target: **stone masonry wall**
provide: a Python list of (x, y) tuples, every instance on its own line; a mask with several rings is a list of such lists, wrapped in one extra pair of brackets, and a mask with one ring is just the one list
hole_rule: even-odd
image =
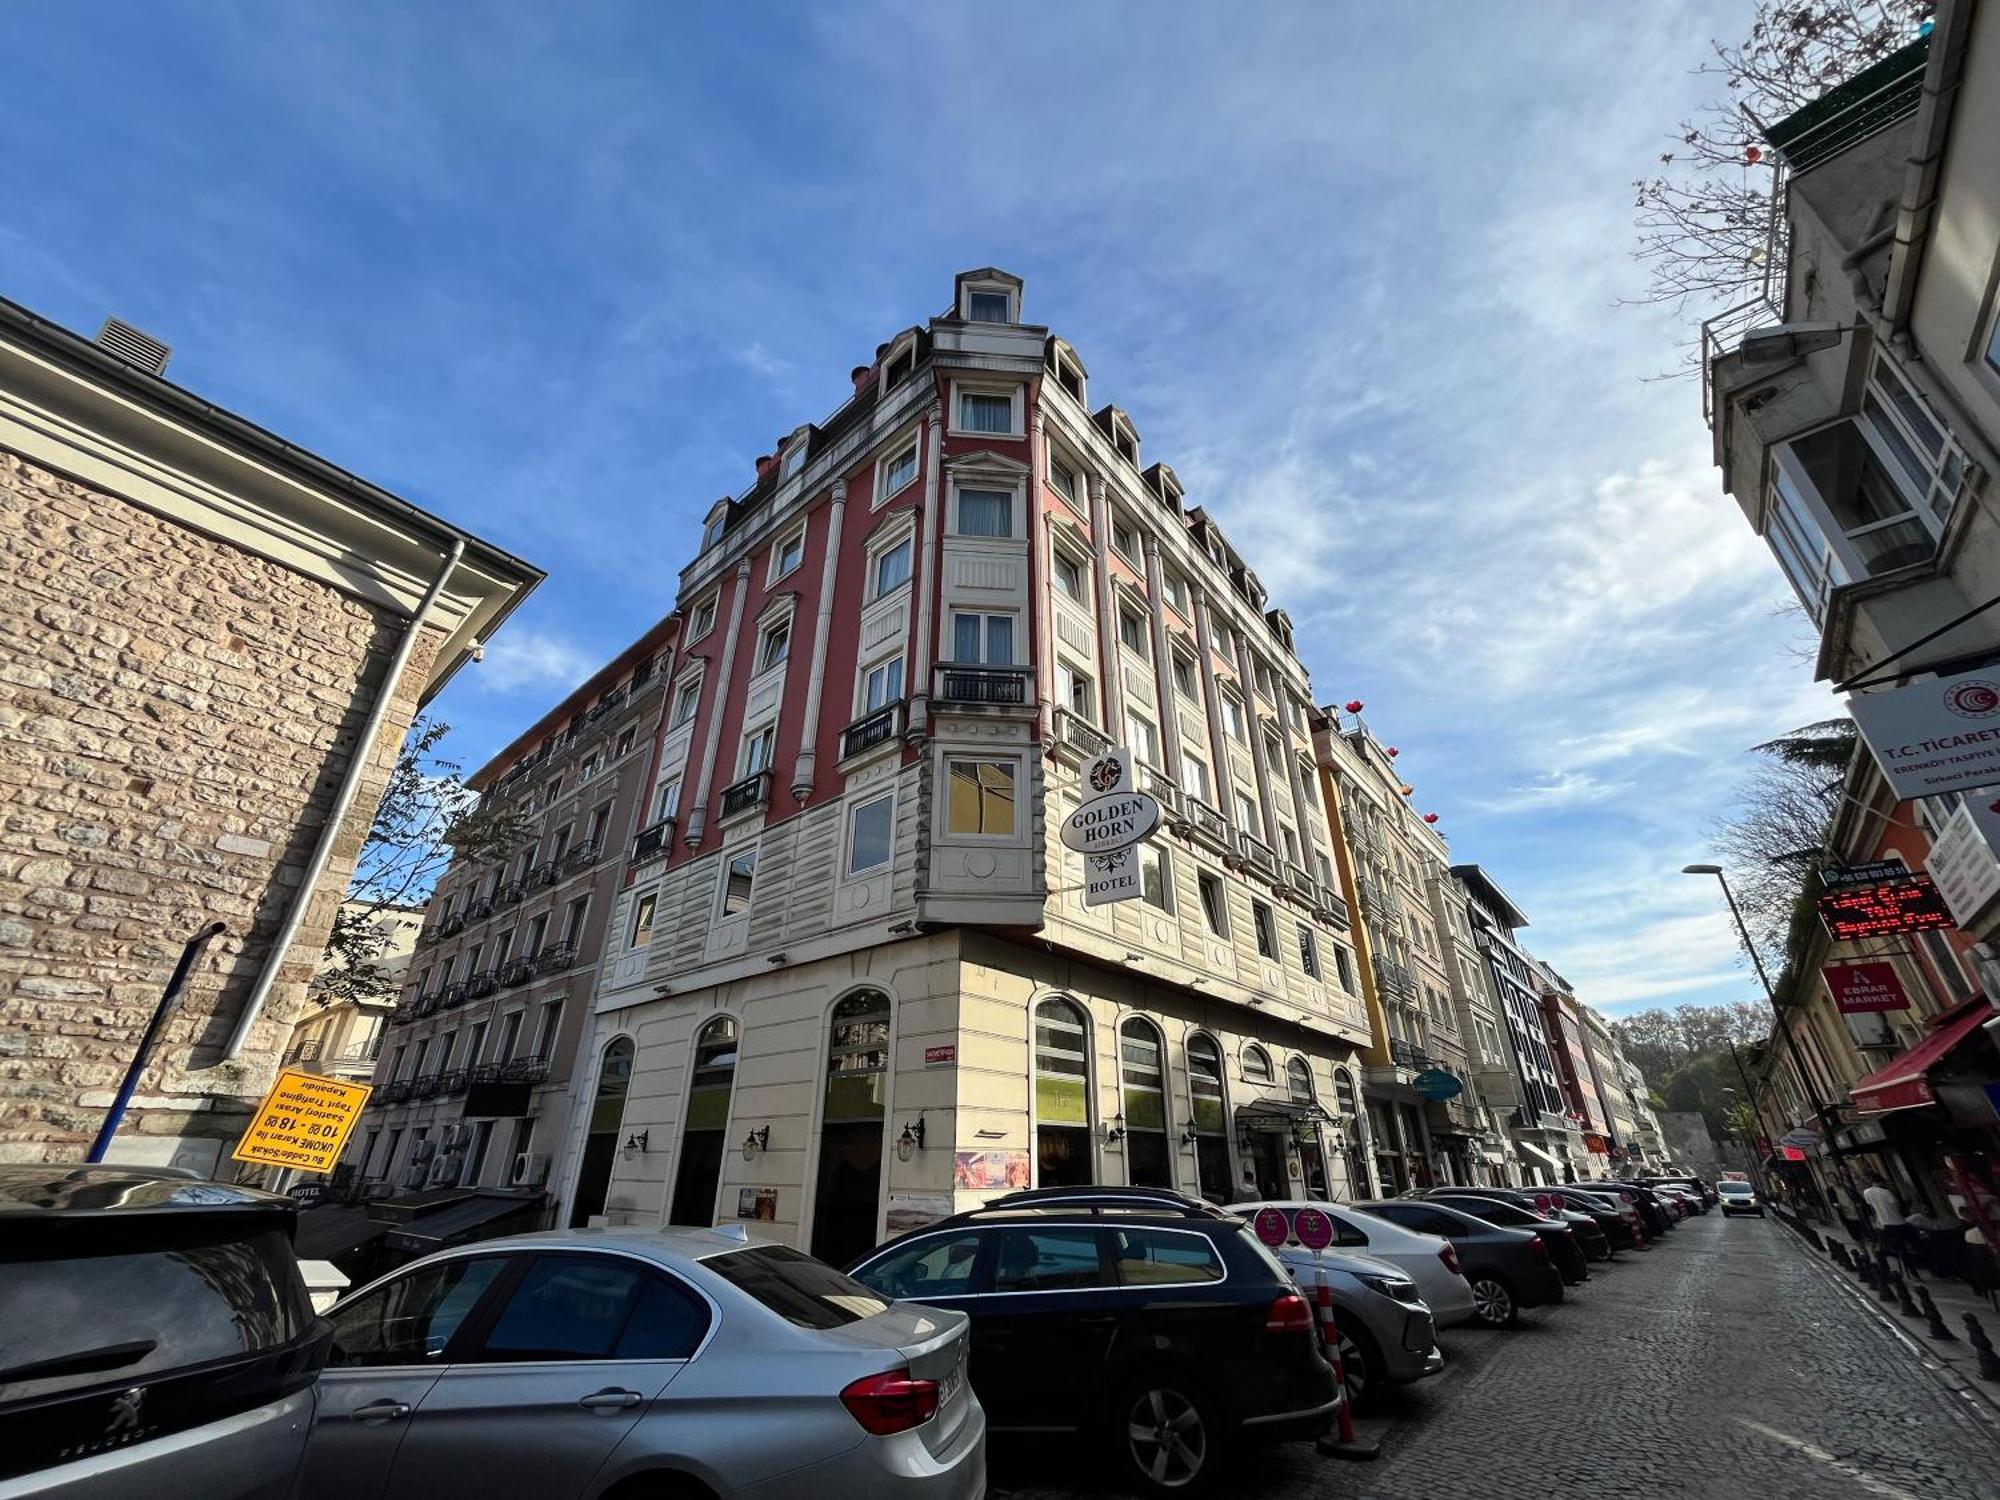
[(228, 1147), (270, 1082), (440, 637), (432, 630), (419, 642), (306, 922), (243, 1052), (226, 1063), (221, 1053), (296, 891), (402, 629), (402, 619), (252, 553), (46, 471), (0, 448), (0, 1161), (81, 1160), (188, 936), (214, 919), (228, 928), (206, 951), (143, 1079), (111, 1159), (181, 1163), (229, 1176)]

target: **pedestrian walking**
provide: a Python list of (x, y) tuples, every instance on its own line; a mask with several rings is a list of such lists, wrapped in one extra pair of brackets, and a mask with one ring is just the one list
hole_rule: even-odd
[(1911, 1234), (1901, 1200), (1880, 1176), (1872, 1176), (1862, 1191), (1862, 1197), (1873, 1220), (1880, 1247), (1885, 1254), (1901, 1260), (1907, 1269), (1910, 1260)]

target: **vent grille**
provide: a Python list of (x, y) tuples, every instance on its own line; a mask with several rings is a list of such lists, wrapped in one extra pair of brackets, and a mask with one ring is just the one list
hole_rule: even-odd
[(95, 339), (100, 346), (124, 360), (156, 376), (163, 374), (172, 352), (170, 346), (115, 318), (107, 318)]

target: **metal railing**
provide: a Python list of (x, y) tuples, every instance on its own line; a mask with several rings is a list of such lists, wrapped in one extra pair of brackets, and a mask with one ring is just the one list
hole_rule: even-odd
[(936, 697), (944, 702), (1006, 706), (1022, 706), (1028, 702), (1032, 669), (1023, 667), (1001, 667), (974, 665), (945, 665), (937, 668)]
[(469, 1082), (468, 1070), (461, 1068), (448, 1071), (442, 1074), (440, 1080), (440, 1092), (449, 1095), (457, 1095), (465, 1092)]
[(499, 987), (497, 971), (489, 969), (480, 971), (469, 976), (465, 982), (465, 999), (480, 999), (494, 994)]
[(417, 1098), (432, 1098), (439, 1092), (440, 1082), (440, 1074), (428, 1073), (417, 1077), (412, 1081), (411, 1096)]
[(1228, 825), (1220, 811), (1203, 800), (1190, 796), (1186, 802), (1187, 812), (1194, 832), (1221, 848), (1228, 849), (1230, 842)]
[(470, 979), (447, 983), (437, 994), (437, 1009), (444, 1010), (455, 1009), (463, 1005), (469, 996)]
[(1177, 783), (1153, 766), (1141, 762), (1137, 768), (1140, 789), (1156, 797), (1162, 805), (1165, 817), (1172, 822), (1183, 823), (1187, 820), (1181, 790)]
[(1287, 861), (1283, 867), (1284, 882), (1286, 889), (1302, 899), (1310, 902), (1317, 890), (1316, 883), (1310, 874), (1300, 865)]
[(1336, 889), (1324, 884), (1319, 884), (1315, 886), (1314, 906), (1316, 911), (1332, 922), (1343, 927), (1351, 927), (1352, 917), (1347, 901)]
[(1391, 997), (1407, 1001), (1415, 998), (1415, 988), (1411, 971), (1396, 961), (1377, 956), (1373, 965), (1378, 988)]
[(1419, 1070), (1429, 1069), (1435, 1064), (1422, 1047), (1399, 1038), (1392, 1037), (1387, 1041), (1392, 1060), (1399, 1066)]
[(845, 727), (841, 732), (840, 759), (845, 760), (897, 738), (902, 732), (905, 701), (898, 699), (868, 714)]
[(495, 900), (499, 907), (510, 907), (521, 902), (526, 892), (525, 883), (521, 881), (512, 881), (504, 884), (497, 889)]
[(565, 971), (577, 962), (577, 950), (575, 944), (563, 942), (546, 946), (535, 955), (533, 960), (537, 974), (546, 975)]
[(601, 843), (595, 839), (586, 839), (571, 849), (565, 857), (564, 864), (569, 873), (575, 873), (588, 868), (595, 863), (601, 853)]
[(1113, 748), (1112, 740), (1095, 725), (1073, 710), (1059, 707), (1053, 716), (1056, 739), (1059, 746), (1073, 750), (1083, 756), (1099, 755)]
[(725, 819), (740, 813), (764, 806), (769, 800), (771, 773), (767, 768), (724, 788), (720, 794), (720, 817)]
[(513, 1058), (499, 1066), (498, 1081), (511, 1082), (541, 1083), (548, 1077), (550, 1065), (547, 1057), (539, 1055)]
[(559, 877), (559, 863), (555, 860), (550, 860), (536, 866), (530, 870), (525, 883), (530, 891), (538, 890), (556, 884)]
[(444, 918), (439, 927), (439, 937), (448, 937), (456, 935), (464, 930), (466, 919), (463, 912), (454, 912)]
[(1246, 863), (1267, 874), (1276, 874), (1278, 866), (1275, 852), (1270, 845), (1246, 831), (1239, 831), (1238, 844), (1241, 856)]
[(466, 914), (468, 922), (479, 921), (490, 917), (495, 909), (495, 901), (493, 897), (486, 897), (474, 902), (469, 906)]
[(669, 815), (641, 830), (635, 837), (632, 858), (634, 862), (646, 860), (662, 854), (671, 838), (675, 825), (675, 818)]
[(524, 956), (509, 960), (497, 970), (498, 983), (504, 987), (512, 987), (527, 982), (534, 977), (535, 969), (534, 959)]
[(382, 1087), (380, 1097), (384, 1103), (398, 1103), (408, 1099), (411, 1095), (411, 1081), (407, 1079), (390, 1081)]

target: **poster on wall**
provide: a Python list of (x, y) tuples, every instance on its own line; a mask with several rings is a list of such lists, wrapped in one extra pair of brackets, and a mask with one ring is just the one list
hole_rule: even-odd
[(962, 1151), (955, 1153), (954, 1186), (960, 1190), (1025, 1189), (1031, 1185), (1030, 1161), (1026, 1149), (1010, 1150)]
[(911, 1193), (890, 1195), (886, 1209), (885, 1226), (886, 1235), (892, 1237), (925, 1227), (949, 1216), (956, 1210), (950, 1194)]
[(771, 1222), (777, 1219), (777, 1189), (768, 1187), (746, 1187), (739, 1189), (737, 1213), (739, 1219)]

